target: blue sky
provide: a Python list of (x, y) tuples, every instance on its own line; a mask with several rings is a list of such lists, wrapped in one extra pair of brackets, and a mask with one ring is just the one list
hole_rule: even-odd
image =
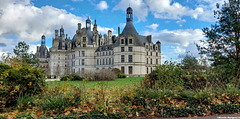
[(36, 46), (40, 45), (41, 35), (45, 35), (47, 38), (47, 46), (51, 48), (52, 39), (54, 35), (54, 29), (60, 29), (62, 24), (67, 35), (72, 38), (77, 28), (77, 23), (81, 23), (85, 27), (85, 21), (89, 15), (92, 22), (97, 19), (98, 29), (101, 34), (105, 34), (109, 30), (113, 30), (113, 34), (117, 34), (117, 29), (119, 25), (122, 32), (126, 21), (126, 8), (130, 5), (133, 9), (135, 27), (139, 34), (144, 35), (152, 35), (154, 43), (159, 40), (162, 44), (162, 55), (163, 61), (167, 60), (180, 61), (179, 55), (182, 55), (188, 51), (195, 56), (199, 58), (198, 53), (194, 43), (198, 43), (200, 40), (205, 39), (201, 29), (215, 23), (216, 19), (214, 19), (213, 14), (216, 3), (223, 3), (224, 0), (0, 0), (0, 55), (4, 53), (12, 53), (15, 45), (20, 41), (24, 41), (31, 45), (30, 51), (36, 52)]

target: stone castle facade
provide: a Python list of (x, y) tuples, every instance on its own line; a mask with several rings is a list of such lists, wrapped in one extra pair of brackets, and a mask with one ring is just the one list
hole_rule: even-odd
[(133, 11), (131, 7), (128, 7), (126, 13), (127, 11), (126, 26), (120, 34), (120, 29), (118, 26), (118, 36), (112, 35), (112, 31), (109, 30), (107, 35), (102, 35), (98, 33), (96, 19), (93, 26), (93, 30), (91, 30), (91, 20), (88, 18), (86, 21), (86, 27), (83, 29), (81, 23), (78, 23), (78, 28), (76, 31), (76, 33), (72, 39), (68, 38), (64, 33), (63, 26), (60, 30), (60, 35), (58, 30), (55, 30), (55, 36), (52, 41), (52, 46), (48, 52), (45, 43), (45, 36), (42, 36), (42, 42), (40, 47), (38, 45), (36, 55), (40, 60), (40, 64), (42, 68), (46, 71), (48, 75), (54, 76), (58, 76), (89, 71), (93, 71), (97, 70), (118, 68), (123, 73), (129, 76), (143, 76), (156, 68), (154, 67), (161, 64), (161, 44), (158, 40), (155, 45), (152, 41), (152, 35), (147, 36), (139, 35), (136, 30), (133, 24)]

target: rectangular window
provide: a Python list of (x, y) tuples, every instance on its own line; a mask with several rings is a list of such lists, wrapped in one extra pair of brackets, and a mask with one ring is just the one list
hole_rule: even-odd
[(121, 62), (123, 63), (125, 58), (124, 55), (121, 55)]
[(156, 56), (158, 56), (158, 52), (156, 52)]
[(147, 71), (147, 75), (148, 73), (148, 66), (147, 69), (146, 68)]
[(129, 39), (129, 44), (132, 44), (132, 39)]
[(133, 51), (132, 47), (128, 47), (128, 51), (131, 52)]
[(109, 58), (109, 64), (111, 64), (111, 58)]
[(151, 65), (152, 63), (152, 58), (151, 60)]
[(132, 55), (130, 55), (128, 56), (129, 60), (128, 58), (129, 61), (127, 62), (133, 62)]
[(121, 44), (124, 44), (124, 39), (121, 39)]
[(84, 58), (85, 54), (85, 51), (82, 51), (82, 55)]
[(125, 70), (124, 72), (124, 67), (121, 67), (121, 73), (124, 74)]
[(86, 44), (83, 44), (83, 47), (86, 47)]
[(80, 50), (79, 52), (79, 58), (80, 56)]
[(147, 59), (147, 65), (148, 63), (148, 57)]
[(121, 52), (124, 52), (125, 48), (124, 50), (124, 47), (121, 47)]
[(80, 65), (80, 58), (79, 60), (79, 67)]
[(133, 67), (131, 66), (129, 66), (129, 74), (132, 74), (133, 72)]
[(156, 59), (156, 64), (158, 64), (158, 59)]
[(151, 51), (151, 55), (152, 57), (152, 53)]
[(86, 42), (86, 37), (83, 37), (83, 42)]
[(99, 65), (99, 59), (97, 59), (97, 65)]
[(82, 65), (85, 65), (84, 59), (82, 59)]

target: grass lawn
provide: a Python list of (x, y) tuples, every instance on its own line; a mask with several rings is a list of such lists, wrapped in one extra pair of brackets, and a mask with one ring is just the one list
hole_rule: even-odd
[[(88, 81), (86, 84), (86, 88), (92, 88), (96, 87), (100, 85), (100, 83), (105, 85), (107, 87), (123, 87), (121, 88), (128, 87), (132, 87), (136, 85), (140, 85), (140, 82), (145, 78), (141, 77), (128, 77), (130, 78), (119, 79), (121, 78), (114, 80), (116, 81)], [(52, 82), (47, 82), (48, 88), (53, 88), (57, 86), (66, 84), (67, 83), (70, 87), (72, 86), (81, 87), (83, 83), (83, 81), (50, 81)]]

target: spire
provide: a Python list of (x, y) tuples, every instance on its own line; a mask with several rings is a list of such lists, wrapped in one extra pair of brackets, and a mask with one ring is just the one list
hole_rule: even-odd
[(91, 30), (91, 21), (89, 15), (88, 18), (86, 21), (86, 30)]

